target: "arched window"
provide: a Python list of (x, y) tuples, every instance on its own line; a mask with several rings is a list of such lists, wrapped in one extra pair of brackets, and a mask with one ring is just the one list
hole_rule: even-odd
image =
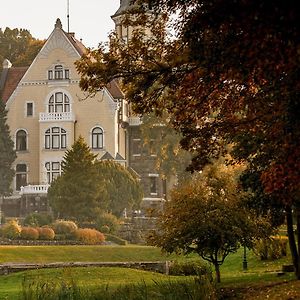
[(45, 135), (45, 149), (65, 149), (66, 147), (66, 132), (63, 128), (57, 127), (53, 127), (46, 130)]
[(103, 149), (103, 130), (99, 127), (97, 127), (92, 130), (92, 149)]
[(27, 150), (27, 134), (25, 130), (18, 130), (16, 134), (16, 150), (19, 151), (23, 151)]
[(57, 65), (56, 67), (55, 65), (54, 72), (54, 77), (56, 80), (63, 79), (63, 66), (61, 65)]
[(16, 190), (19, 191), (20, 191), (21, 187), (27, 185), (27, 168), (26, 164), (17, 164), (16, 167)]
[(70, 101), (67, 95), (61, 92), (57, 92), (50, 97), (48, 104), (48, 111), (49, 113), (53, 113), (70, 112)]

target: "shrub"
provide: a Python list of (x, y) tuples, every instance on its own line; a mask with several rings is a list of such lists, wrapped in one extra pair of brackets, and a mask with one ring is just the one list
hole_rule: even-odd
[(94, 229), (86, 228), (82, 229), (78, 229), (75, 233), (75, 236), (77, 240), (84, 242), (82, 243), (91, 244), (97, 244), (103, 242), (104, 242), (105, 238), (103, 234), (100, 232)]
[(281, 258), (281, 257), (286, 256), (287, 250), (287, 244), (288, 238), (284, 236), (273, 236), (268, 239), (264, 239), (260, 240), (255, 244), (254, 248), (254, 252), (261, 260), (265, 260), (269, 259), (273, 260)]
[(119, 219), (114, 215), (110, 213), (102, 212), (97, 216), (96, 221), (96, 228), (100, 231), (103, 226), (107, 226), (109, 230), (107, 233), (114, 233), (118, 230), (119, 226)]
[(24, 240), (37, 240), (39, 237), (39, 232), (36, 228), (30, 227), (22, 227), (21, 229), (20, 238)]
[(73, 238), (75, 233), (78, 228), (74, 221), (58, 220), (57, 220), (53, 223), (52, 227), (55, 233), (58, 234), (62, 234), (66, 236), (66, 238)]
[(52, 216), (44, 213), (38, 213), (34, 212), (26, 216), (23, 222), (24, 225), (29, 226), (34, 226), (38, 227), (41, 226), (50, 225), (53, 221), (53, 220)]
[(172, 275), (185, 276), (198, 275), (196, 276), (205, 275), (212, 275), (212, 272), (210, 268), (205, 264), (199, 261), (187, 261), (183, 262), (175, 261), (170, 264), (169, 269), (169, 274)]
[(42, 240), (53, 240), (55, 236), (55, 233), (53, 229), (49, 227), (39, 227), (38, 229), (37, 227), (39, 234), (39, 239)]
[(110, 231), (110, 227), (107, 225), (103, 225), (102, 227), (101, 225), (100, 231), (103, 233), (109, 233)]
[(9, 221), (3, 225), (2, 229), (2, 233), (3, 237), (11, 239), (15, 239), (19, 238), (21, 231), (21, 227), (16, 220), (11, 220)]
[(110, 234), (105, 234), (105, 239), (108, 241), (110, 241), (119, 245), (126, 245), (128, 244), (127, 240), (121, 238), (117, 236)]

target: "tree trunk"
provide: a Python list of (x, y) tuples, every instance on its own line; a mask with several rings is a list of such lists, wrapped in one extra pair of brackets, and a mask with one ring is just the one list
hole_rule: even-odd
[[(286, 208), (286, 212), (287, 230), (289, 241), (289, 243), (292, 259), (295, 270), (295, 274), (298, 280), (299, 278), (300, 280), (299, 267), (299, 255), (297, 249), (294, 233), (293, 228), (293, 223), (292, 210), (290, 206), (287, 206)], [(299, 238), (299, 234), (298, 232), (298, 236)]]
[(297, 270), (296, 268), (297, 272), (296, 275), (298, 280), (300, 280), (300, 207), (296, 207), (296, 223), (297, 237), (298, 249), (298, 253)]
[(216, 275), (216, 279), (217, 283), (220, 283), (221, 282), (220, 271), (220, 267), (217, 261), (216, 263), (214, 263)]

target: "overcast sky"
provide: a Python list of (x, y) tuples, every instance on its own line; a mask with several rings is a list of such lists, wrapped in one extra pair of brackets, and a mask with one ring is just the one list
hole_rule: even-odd
[[(3, 31), (6, 27), (13, 28), (21, 28), (28, 29), (34, 38), (40, 39), (44, 39), (48, 38), (54, 28), (54, 25), (57, 18), (60, 18), (65, 31), (67, 31), (67, 7), (68, 0), (0, 0), (0, 27)], [(119, 6), (121, 0), (69, 0), (70, 22), (70, 32), (74, 32), (77, 39), (82, 39), (86, 47), (96, 47), (100, 41), (108, 41), (107, 34), (114, 29), (114, 24), (110, 17), (115, 13)]]

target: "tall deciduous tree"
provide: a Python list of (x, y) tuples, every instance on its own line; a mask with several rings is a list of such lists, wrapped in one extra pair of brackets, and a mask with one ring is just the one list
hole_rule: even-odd
[(201, 174), (195, 174), (193, 179), (173, 190), (170, 202), (166, 203), (165, 210), (159, 220), (158, 227), (158, 231), (150, 237), (150, 242), (154, 245), (158, 246), (170, 253), (175, 252), (182, 252), (186, 254), (192, 252), (199, 254), (203, 259), (208, 261), (213, 264), (215, 268), (217, 281), (220, 282), (220, 267), (228, 255), (236, 251), (242, 244), (251, 248), (255, 239), (269, 232), (269, 223), (264, 220), (257, 218), (253, 218), (253, 214), (242, 207), (241, 202), (244, 195), (238, 188), (234, 169), (219, 163), (206, 167)]
[(14, 66), (29, 66), (43, 45), (45, 41), (38, 40), (32, 37), (29, 31), (25, 29), (11, 29), (7, 27), (3, 32), (0, 27), (0, 70), (2, 67), (2, 62), (4, 59), (8, 59), (12, 62)]
[[(165, 109), (169, 113), (171, 124), (184, 135), (180, 143), (185, 149), (198, 152), (192, 161), (191, 170), (200, 169), (210, 161), (212, 157), (217, 157), (228, 150), (227, 144), (233, 144), (232, 157), (238, 161), (246, 161), (248, 169), (245, 178), (250, 186), (256, 182), (250, 180), (251, 174), (256, 174), (263, 193), (272, 198), (271, 210), (274, 204), (286, 213), (290, 246), (297, 277), (300, 279), (300, 251), (295, 244), (291, 214), (293, 209), (297, 211), (298, 245), (300, 245), (300, 207), (299, 202), (300, 180), (300, 154), (299, 51), (299, 11), (294, 0), (280, 1), (236, 0), (148, 0), (154, 11), (159, 13), (160, 21), (166, 16), (176, 12), (179, 16), (175, 23), (176, 39), (168, 39), (164, 25), (156, 19), (152, 26), (146, 23), (146, 18), (133, 18), (135, 22), (141, 21), (152, 29), (152, 38), (146, 38), (145, 33), (139, 27), (128, 44), (120, 43), (116, 38), (111, 40), (110, 50), (106, 52), (104, 47), (89, 53), (78, 62), (77, 66), (82, 75), (81, 85), (84, 90), (94, 92), (103, 87), (113, 78), (122, 78), (126, 97), (130, 100), (135, 111), (139, 113), (155, 112), (159, 114)], [(143, 13), (135, 10), (136, 15)]]
[(14, 144), (10, 136), (9, 128), (6, 122), (7, 116), (7, 111), (5, 110), (5, 106), (2, 100), (0, 98), (0, 198), (10, 194), (10, 186), (12, 182), (14, 174), (14, 169), (13, 171), (12, 164), (16, 158), (16, 154), (14, 150)]

